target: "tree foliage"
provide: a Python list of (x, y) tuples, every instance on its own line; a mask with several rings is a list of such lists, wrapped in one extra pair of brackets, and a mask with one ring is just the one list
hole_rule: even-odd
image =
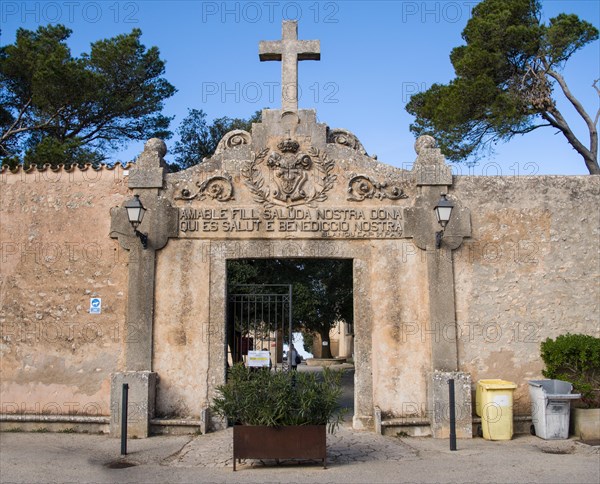
[[(552, 127), (562, 133), (570, 144), (583, 158), (590, 173), (600, 173), (598, 162), (598, 136), (597, 127), (600, 110), (592, 117), (571, 92), (560, 71), (573, 54), (588, 44), (598, 39), (598, 28), (572, 14), (560, 14), (545, 24), (541, 22), (541, 8), (538, 0), (484, 0), (473, 8), (472, 17), (461, 34), (466, 44), (453, 49), (450, 56), (456, 76), (448, 85), (434, 84), (426, 91), (413, 95), (405, 109), (416, 118), (410, 130), (417, 135), (430, 134), (437, 138), (444, 153), (453, 161), (463, 160), (493, 146), (498, 141), (508, 141), (515, 135), (528, 133), (541, 127)], [(589, 144), (579, 140), (557, 106), (555, 90), (560, 91), (584, 121), (589, 133)], [(592, 86), (600, 96), (597, 79)]]
[[(308, 334), (317, 333), (321, 336), (321, 340), (329, 343), (329, 332), (338, 320), (344, 320), (349, 323), (353, 324), (353, 269), (351, 260), (337, 259), (252, 259), (228, 261), (228, 287), (230, 291), (238, 284), (293, 284), (293, 302), (292, 325), (295, 331), (301, 331)], [(323, 347), (324, 352), (323, 357), (331, 357), (329, 344)]]
[(15, 44), (0, 47), (0, 155), (5, 162), (65, 163), (104, 159), (107, 150), (115, 149), (130, 140), (143, 140), (153, 137), (168, 138), (170, 118), (160, 114), (164, 101), (175, 93), (175, 89), (163, 76), (166, 67), (156, 47), (147, 48), (140, 43), (141, 30), (133, 29), (131, 33), (92, 43), (90, 52), (77, 57), (72, 56), (67, 43), (72, 31), (62, 25), (38, 27), (35, 32), (21, 28), (17, 31)]
[(208, 124), (206, 114), (203, 110), (189, 109), (188, 114), (182, 121), (177, 130), (180, 138), (175, 144), (173, 151), (175, 158), (175, 163), (171, 165), (172, 171), (186, 169), (202, 162), (204, 158), (209, 157), (213, 154), (223, 136), (230, 131), (237, 129), (251, 131), (252, 124), (260, 121), (262, 112), (258, 111), (247, 119), (223, 117), (215, 119), (212, 124)]

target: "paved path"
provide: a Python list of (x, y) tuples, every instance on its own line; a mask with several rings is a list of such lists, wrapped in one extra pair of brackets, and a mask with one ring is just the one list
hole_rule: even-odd
[[(243, 461), (235, 474), (232, 469), (232, 429), (198, 436), (162, 436), (128, 441), (128, 456), (120, 457), (120, 441), (104, 435), (33, 433), (0, 433), (0, 484), (16, 482), (149, 483), (317, 483), (321, 484), (334, 483), (510, 483), (532, 482), (549, 483), (600, 483), (600, 448), (587, 446), (575, 441), (545, 441), (533, 436), (516, 436), (512, 441), (492, 442), (478, 438), (458, 441), (458, 451), (450, 452), (448, 441), (429, 438), (397, 438), (356, 431), (346, 425), (340, 427), (336, 433), (327, 435), (327, 470), (318, 463), (290, 461), (283, 462), (251, 460)], [(353, 404), (352, 370), (344, 372), (342, 405), (351, 409)], [(307, 366), (300, 371), (319, 371)]]
[[(353, 463), (379, 461), (398, 462), (407, 457), (413, 457), (417, 456), (417, 451), (404, 443), (399, 439), (382, 437), (370, 432), (357, 432), (346, 426), (340, 426), (334, 434), (327, 434), (327, 465), (331, 467)], [(189, 442), (176, 455), (172, 455), (167, 461), (168, 465), (180, 467), (232, 468), (232, 447), (233, 433), (231, 428), (224, 431), (208, 434), (202, 438), (197, 438)], [(238, 469), (246, 467), (263, 467), (267, 465), (276, 465), (275, 461), (248, 460), (242, 462)], [(298, 465), (296, 461), (283, 461), (283, 465)]]
[(429, 438), (398, 438), (380, 436), (343, 427), (335, 435), (328, 435), (328, 468), (324, 469), (318, 464), (289, 461), (276, 466), (274, 462), (246, 461), (233, 473), (231, 460), (232, 430), (197, 436), (159, 437), (129, 441), (129, 455), (123, 458), (119, 455), (120, 441), (103, 435), (32, 433), (0, 433), (0, 480), (2, 484), (16, 482), (127, 482), (150, 483), (176, 482), (255, 483), (404, 483), (465, 483), (488, 482), (599, 483), (600, 479), (600, 449), (571, 441), (545, 441), (533, 436), (518, 436), (508, 442), (490, 442), (479, 438), (458, 441), (458, 451), (448, 451), (448, 442)]

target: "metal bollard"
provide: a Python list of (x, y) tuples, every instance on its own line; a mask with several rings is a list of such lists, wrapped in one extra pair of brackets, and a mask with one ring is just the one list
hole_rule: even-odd
[(121, 426), (121, 455), (127, 455), (127, 425), (128, 403), (128, 389), (129, 387), (127, 383), (122, 384), (122, 403)]
[(449, 389), (449, 413), (450, 435), (450, 450), (453, 451), (457, 450), (456, 447), (456, 434), (455, 411), (455, 392), (454, 379), (448, 379)]

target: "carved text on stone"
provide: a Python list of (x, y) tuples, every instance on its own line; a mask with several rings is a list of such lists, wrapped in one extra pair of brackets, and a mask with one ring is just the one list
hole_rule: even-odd
[(271, 237), (276, 234), (288, 238), (376, 238), (383, 239), (403, 237), (403, 222), (404, 216), (402, 207), (375, 207), (355, 208), (335, 207), (331, 208), (283, 207), (258, 208), (254, 207), (218, 208), (179, 208), (179, 227), (180, 237), (225, 239), (235, 234), (252, 238)]

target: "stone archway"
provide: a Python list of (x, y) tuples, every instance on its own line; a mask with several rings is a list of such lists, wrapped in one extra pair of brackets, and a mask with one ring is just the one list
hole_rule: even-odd
[[(407, 327), (424, 327), (455, 322), (451, 249), (457, 248), (470, 230), (469, 214), (455, 198), (456, 214), (447, 228), (442, 249), (435, 249), (436, 224), (432, 210), (441, 191), (447, 191), (453, 179), (439, 151), (428, 137), (417, 142), (418, 158), (412, 173), (386, 166), (370, 158), (351, 134), (317, 124), (314, 111), (301, 111), (294, 140), (282, 131), (280, 111), (263, 112), (263, 123), (253, 125), (253, 133), (233, 132), (225, 136), (214, 156), (197, 167), (158, 178), (165, 149), (152, 141), (141, 157), (138, 168), (130, 174), (129, 186), (138, 192), (144, 204), (154, 209), (144, 221), (149, 235), (149, 250), (141, 250), (130, 237), (119, 236), (127, 247), (135, 250), (142, 262), (131, 266), (130, 282), (148, 277), (156, 265), (155, 276), (142, 285), (144, 294), (155, 293), (156, 311), (148, 307), (146, 298), (130, 296), (130, 319), (146, 330), (141, 341), (131, 341), (126, 349), (126, 370), (163, 372), (157, 395), (158, 410), (168, 408), (164, 413), (193, 412), (208, 407), (216, 386), (224, 380), (225, 362), (223, 352), (226, 286), (226, 260), (240, 258), (341, 257), (354, 259), (356, 392), (354, 426), (360, 428), (375, 427), (376, 406), (385, 415), (402, 415), (406, 408), (419, 408), (421, 418), (429, 418), (435, 392), (434, 371), (457, 371), (456, 342), (438, 339), (413, 341), (408, 351), (399, 351)], [(196, 370), (205, 375), (199, 387), (191, 368), (184, 376), (172, 367), (182, 353), (173, 354), (177, 340), (203, 354)], [(114, 234), (128, 233), (121, 213), (114, 210)], [(184, 393), (177, 381), (186, 381), (196, 389), (193, 399)], [(200, 338), (187, 339), (191, 331), (201, 332)], [(143, 395), (149, 393), (145, 382), (140, 389)], [(375, 347), (379, 358), (371, 358)], [(131, 295), (141, 288), (130, 287)]]
[[(384, 165), (369, 157), (352, 134), (317, 124), (314, 111), (301, 111), (294, 140), (282, 131), (280, 111), (263, 111), (263, 123), (254, 124), (253, 133), (237, 132), (226, 134), (213, 158), (186, 171), (159, 176), (165, 148), (150, 142), (128, 183), (151, 208), (140, 229), (149, 232), (149, 250), (140, 249), (127, 232), (121, 211), (114, 210), (113, 230), (142, 262), (130, 266), (130, 282), (144, 280), (143, 294), (153, 293), (156, 307), (151, 309), (143, 297), (131, 297), (129, 318), (145, 330), (143, 339), (127, 342), (125, 370), (158, 373), (157, 412), (198, 414), (209, 405), (217, 385), (224, 381), (225, 361), (223, 352), (226, 286), (226, 260), (246, 258), (339, 257), (354, 259), (356, 394), (354, 427), (376, 428), (378, 409), (386, 416), (402, 415), (407, 409), (419, 408), (421, 418), (431, 418), (433, 371), (457, 371), (456, 343), (446, 339), (416, 340), (400, 351), (408, 326), (424, 328), (433, 323), (454, 324), (454, 306), (451, 250), (458, 247), (470, 230), (469, 214), (455, 198), (456, 214), (448, 226), (441, 250), (435, 248), (436, 225), (432, 209), (441, 191), (447, 191), (452, 179), (438, 148), (428, 138), (417, 142), (418, 158), (412, 173)], [(201, 355), (192, 370), (177, 345), (183, 345)], [(147, 377), (140, 389), (143, 396), (149, 394)], [(141, 288), (129, 287), (132, 295)]]
[[(254, 123), (251, 132), (237, 130), (224, 135), (211, 159), (179, 173), (164, 173), (166, 146), (159, 140), (150, 140), (129, 177), (129, 187), (151, 208), (139, 230), (148, 232), (148, 251), (141, 250), (120, 208), (113, 210), (112, 232), (140, 263), (130, 265), (127, 328), (136, 330), (137, 338), (126, 341), (124, 371), (114, 376), (112, 396), (118, 395), (117, 383), (128, 379), (151, 417), (154, 411), (154, 383), (158, 373), (157, 402), (158, 412), (200, 415), (209, 405), (217, 386), (224, 381), (225, 361), (222, 343), (225, 337), (226, 260), (240, 258), (341, 256), (354, 259), (356, 384), (354, 426), (358, 428), (378, 428), (376, 415), (401, 416), (417, 408), (418, 417), (430, 419), (434, 435), (443, 435), (448, 426), (433, 404), (444, 401), (442, 382), (458, 368), (456, 339), (414, 339), (409, 346), (404, 340), (407, 326), (430, 330), (440, 324), (455, 326), (454, 287), (452, 253), (470, 233), (470, 215), (455, 197), (456, 214), (446, 228), (443, 246), (436, 247), (436, 221), (432, 210), (441, 192), (448, 193), (453, 181), (450, 170), (431, 136), (422, 137), (416, 142), (417, 159), (411, 172), (385, 165), (370, 157), (356, 136), (344, 129), (332, 129), (316, 120), (315, 110), (298, 110), (297, 99), (278, 110), (263, 110), (261, 123)], [(261, 43), (261, 60), (283, 60), (283, 80), (297, 86), (297, 60), (318, 59), (319, 41), (297, 41), (297, 23), (284, 21), (282, 42)], [(201, 356), (191, 366), (185, 356), (190, 351)], [(465, 385), (461, 399), (470, 403), (470, 385)], [(470, 419), (464, 433), (470, 435)]]

